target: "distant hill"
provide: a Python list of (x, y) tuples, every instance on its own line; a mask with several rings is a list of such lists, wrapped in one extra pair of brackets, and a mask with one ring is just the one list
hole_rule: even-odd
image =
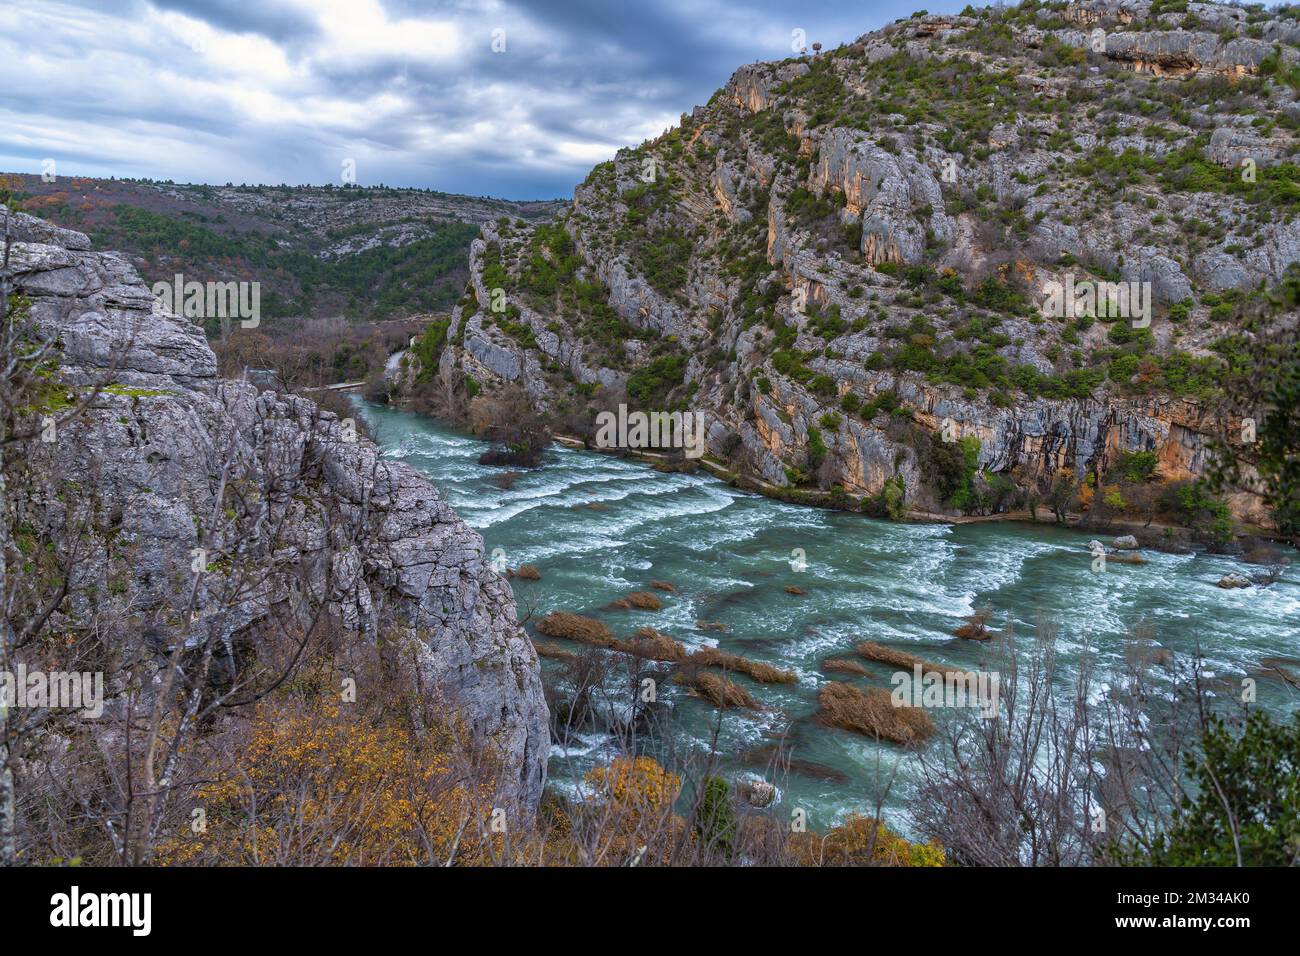
[(214, 186), (65, 176), (46, 184), (36, 175), (16, 175), (24, 208), (55, 223), (90, 234), (97, 248), (125, 252), (148, 282), (171, 279), (178, 271), (197, 281), (261, 281), (263, 314), (267, 319), (344, 317), (354, 320), (397, 319), (450, 307), (468, 279), (468, 249), (482, 222), (547, 220), (569, 205), (561, 201), (513, 201), (455, 195), (428, 190), (373, 187)]

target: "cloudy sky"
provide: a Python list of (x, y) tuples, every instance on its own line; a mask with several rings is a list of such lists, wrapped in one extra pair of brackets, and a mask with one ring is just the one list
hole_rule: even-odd
[(675, 124), (681, 113), (706, 100), (741, 63), (789, 56), (796, 29), (829, 48), (912, 12), (924, 1), (931, 12), (959, 10), (963, 0), (442, 0), (4, 0), (0, 16), (0, 170), (39, 173), (43, 159), (53, 158), (59, 175), (149, 177), (190, 182), (340, 183), (345, 160), (354, 161), (357, 181), (517, 198), (568, 197), (592, 165)]

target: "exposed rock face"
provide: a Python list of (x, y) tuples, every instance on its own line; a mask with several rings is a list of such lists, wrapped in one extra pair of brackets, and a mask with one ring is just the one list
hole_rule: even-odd
[[(86, 413), (60, 428), (56, 441), (31, 443), (30, 464), (41, 473), (60, 476), (59, 493), (33, 504), (41, 521), (71, 530), (74, 512), (86, 508), (113, 528), (93, 543), (99, 559), (79, 564), (64, 624), (81, 628), (102, 617), (127, 623), (121, 639), (149, 647), (159, 624), (191, 641), (217, 630), (232, 669), (249, 634), (276, 621), (309, 617), (308, 591), (358, 640), (399, 633), (412, 641), (428, 693), (464, 718), (479, 741), (503, 762), (502, 800), (530, 811), (541, 796), (549, 747), (548, 721), (535, 652), (519, 626), (510, 587), (485, 561), (482, 538), (463, 524), (432, 486), (407, 465), (382, 459), (374, 445), (308, 400), (216, 378), (216, 359), (195, 323), (162, 310), (131, 267), (114, 253), (92, 252), (87, 237), (20, 215), (13, 255), (18, 291), (31, 299), (31, 316), (41, 328), (59, 335), (57, 383), (74, 397), (103, 386)], [(195, 548), (205, 548), (212, 571), (198, 575), (192, 621), (185, 625)], [(232, 597), (228, 592), (242, 561), (258, 569), (257, 584)]]
[[(937, 490), (928, 447), (947, 419), (978, 442), (978, 469), (1040, 493), (1064, 470), (1101, 477), (1125, 452), (1156, 452), (1160, 480), (1189, 480), (1205, 473), (1217, 432), (1205, 379), (1191, 387), (1182, 371), (1197, 367), (1211, 377), (1217, 357), (1248, 322), (1246, 309), (1300, 260), (1300, 205), (1279, 181), (1294, 180), (1296, 95), (1283, 83), (1259, 79), (1282, 27), (1262, 12), (1193, 3), (1200, 27), (1183, 29), (1184, 13), (1155, 15), (1144, 0), (1093, 0), (1060, 9), (981, 10), (974, 16), (913, 16), (820, 55), (745, 66), (681, 127), (593, 169), (561, 221), (573, 249), (561, 250), (535, 228), (484, 229), (471, 264), (473, 294), (457, 307), (439, 369), (448, 384), (467, 374), (481, 388), (517, 381), (545, 408), (572, 407), (593, 393), (616, 402), (623, 388), (653, 409), (687, 401), (707, 418), (709, 452), (743, 474), (779, 488), (837, 489), (854, 499), (875, 495), (896, 478), (917, 510), (955, 514)], [(1049, 289), (1070, 280), (1137, 283), (1150, 291), (1151, 323), (1123, 328), (1097, 313), (1072, 322), (1042, 308)], [(490, 260), (492, 279), (536, 340), (530, 343), (485, 311)], [(1255, 497), (1230, 497), (1239, 516), (1268, 520)], [(585, 300), (613, 312), (595, 322), (574, 304)], [(681, 380), (666, 380), (670, 357), (681, 365)], [(1280, 69), (1297, 60), (1296, 50), (1282, 48)], [(616, 347), (597, 348), (600, 337), (616, 335)]]
[[(921, 261), (925, 248), (927, 227), (932, 238), (949, 239), (954, 232), (952, 222), (943, 212), (943, 196), (937, 180), (930, 168), (913, 158), (896, 157), (854, 130), (833, 129), (818, 141), (818, 162), (810, 174), (810, 186), (820, 191), (835, 190), (844, 195), (845, 221), (862, 223), (861, 250), (867, 262), (874, 265), (884, 262), (914, 264)], [(933, 210), (927, 221), (913, 215), (913, 210), (925, 207)]]

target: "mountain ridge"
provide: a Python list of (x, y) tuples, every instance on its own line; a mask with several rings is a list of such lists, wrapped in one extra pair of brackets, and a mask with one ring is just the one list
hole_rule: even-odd
[[(1147, 476), (1114, 496), (1144, 497), (1204, 477), (1224, 436), (1236, 430), (1215, 403), (1216, 388), (1251, 336), (1277, 322), (1269, 290), (1288, 281), (1300, 252), (1296, 20), (1221, 5), (1106, 1), (913, 16), (822, 54), (740, 67), (722, 89), (668, 133), (596, 166), (556, 223), (488, 223), (472, 245), (468, 291), (392, 388), (400, 402), (437, 368), (438, 387), (464, 396), (517, 384), (561, 424), (585, 421), (621, 400), (649, 408), (705, 411), (710, 454), (792, 497), (886, 510), (898, 493), (914, 508), (951, 514), (996, 512), (1014, 504), (1065, 497), (1101, 513), (1115, 473), (1135, 455), (1150, 463)], [(1048, 287), (1067, 281), (1141, 285), (1155, 305), (1150, 327), (1112, 315), (1043, 316)], [(1271, 519), (1258, 496), (1238, 487), (1225, 500), (1237, 517), (1264, 525)], [(956, 423), (959, 441), (941, 441), (944, 422)]]

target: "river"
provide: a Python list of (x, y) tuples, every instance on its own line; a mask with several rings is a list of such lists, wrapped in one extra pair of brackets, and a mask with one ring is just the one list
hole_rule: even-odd
[[(1295, 692), (1256, 673), (1262, 659), (1300, 657), (1300, 593), (1294, 568), (1273, 587), (1224, 590), (1215, 585), (1225, 572), (1248, 569), (1229, 556), (1145, 552), (1146, 565), (1109, 564), (1104, 573), (1093, 572), (1085, 533), (1028, 523), (902, 524), (792, 505), (737, 490), (705, 474), (663, 474), (635, 461), (555, 446), (541, 469), (523, 473), (507, 491), (492, 480), (502, 470), (476, 464), (485, 444), (413, 413), (362, 403), (363, 413), (386, 457), (405, 461), (431, 479), (459, 514), (509, 566), (535, 565), (541, 581), (513, 580), (517, 601), (537, 618), (551, 610), (566, 610), (602, 618), (621, 638), (648, 624), (693, 648), (710, 644), (797, 672), (797, 684), (763, 685), (735, 676), (764, 706), (762, 711), (718, 711), (670, 683), (659, 688), (673, 709), (671, 745), (677, 757), (706, 751), (715, 730), (723, 775), (734, 778), (761, 771), (759, 754), (780, 738), (796, 760), (815, 765), (777, 780), (784, 805), (807, 808), (810, 826), (822, 830), (853, 810), (869, 810), (883, 775), (897, 762), (897, 775), (885, 804), (888, 819), (907, 833), (907, 801), (917, 778), (911, 757), (849, 732), (822, 727), (813, 720), (818, 686), (830, 678), (819, 666), (828, 657), (852, 658), (855, 643), (873, 640), (946, 663), (976, 668), (990, 649), (951, 635), (963, 618), (987, 603), (994, 608), (993, 628), (1013, 620), (1017, 634), (1029, 635), (1040, 618), (1056, 622), (1060, 652), (1069, 660), (1090, 652), (1102, 668), (1122, 665), (1125, 634), (1143, 622), (1155, 640), (1185, 662), (1199, 647), (1212, 674), (1234, 680), (1255, 675), (1261, 705), (1294, 708)], [(612, 737), (588, 734), (552, 748), (550, 772), (554, 787), (572, 787), (590, 767), (617, 754)], [(660, 611), (609, 610), (609, 603), (655, 579), (675, 585)], [(860, 686), (889, 686), (885, 677), (851, 679)], [(700, 620), (724, 623), (726, 631), (697, 631)], [(544, 674), (553, 681), (558, 664), (544, 660)]]

